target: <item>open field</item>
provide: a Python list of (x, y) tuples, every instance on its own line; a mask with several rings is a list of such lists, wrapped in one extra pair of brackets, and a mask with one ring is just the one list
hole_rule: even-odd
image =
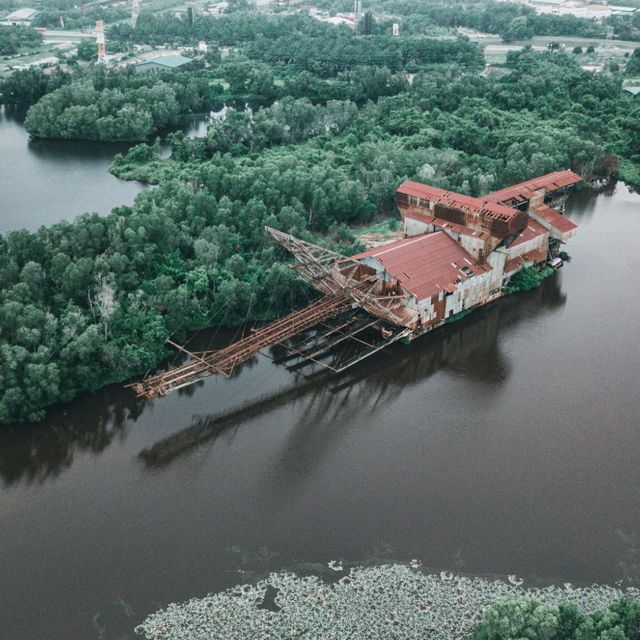
[(525, 46), (530, 45), (537, 51), (545, 51), (550, 42), (558, 42), (564, 45), (566, 50), (570, 51), (579, 46), (584, 49), (590, 46), (594, 46), (596, 50), (596, 56), (591, 60), (585, 59), (585, 63), (592, 62), (600, 62), (604, 60), (614, 60), (619, 61), (624, 59), (626, 54), (631, 54), (635, 48), (640, 46), (639, 42), (600, 38), (537, 36), (529, 40), (515, 41), (511, 43), (504, 43), (498, 35), (478, 32), (468, 29), (459, 31), (483, 47), (487, 64), (500, 65), (506, 63), (506, 56), (509, 51), (518, 50)]
[(57, 57), (76, 46), (68, 41), (55, 44), (44, 44), (38, 47), (30, 48), (13, 56), (8, 56), (0, 58), (0, 74), (9, 73), (12, 69), (36, 63), (37, 61), (52, 57)]

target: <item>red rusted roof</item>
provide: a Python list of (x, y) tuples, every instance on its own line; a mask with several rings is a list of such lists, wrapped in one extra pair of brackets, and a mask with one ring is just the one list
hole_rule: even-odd
[(514, 258), (507, 260), (504, 267), (504, 273), (509, 273), (521, 267), (524, 262), (524, 258), (522, 256), (518, 256)]
[(577, 174), (570, 170), (566, 170), (550, 173), (539, 177), (486, 195), (485, 198), (495, 202), (508, 205), (517, 204), (529, 200), (534, 196), (536, 191), (543, 189), (547, 192), (551, 192), (580, 182), (583, 178)]
[(398, 188), (396, 192), (430, 201), (435, 201), (447, 206), (464, 211), (468, 211), (507, 221), (518, 215), (519, 211), (494, 201), (486, 197), (480, 198), (471, 197), (409, 180), (402, 183)]
[(537, 263), (545, 261), (547, 257), (547, 253), (541, 250), (531, 250), (533, 251), (526, 252), (523, 257), (527, 260)]
[(573, 230), (577, 228), (577, 225), (556, 210), (544, 204), (535, 207), (531, 210), (553, 227), (562, 233), (565, 233)]
[(443, 231), (439, 231), (393, 242), (353, 256), (357, 260), (368, 258), (375, 258), (391, 276), (397, 280), (405, 289), (419, 300), (429, 298), (443, 290), (453, 291), (457, 283), (473, 276), (490, 271), (489, 267), (479, 263), (454, 240)]
[(549, 230), (532, 218), (528, 219), (527, 226), (513, 241), (509, 246), (513, 247), (543, 235), (549, 233)]

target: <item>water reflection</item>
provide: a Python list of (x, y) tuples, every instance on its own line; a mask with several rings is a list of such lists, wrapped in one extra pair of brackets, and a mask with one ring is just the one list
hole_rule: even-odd
[[(560, 288), (560, 277), (556, 275), (545, 282), (539, 289), (507, 298), (456, 323), (438, 330), (407, 346), (396, 345), (337, 377), (323, 370), (317, 371), (287, 389), (261, 398), (227, 412), (195, 417), (189, 426), (141, 451), (138, 456), (145, 468), (152, 469), (162, 468), (206, 445), (211, 445), (224, 434), (229, 438), (245, 422), (258, 417), (263, 417), (292, 402), (305, 404), (288, 437), (276, 468), (295, 469), (307, 474), (312, 463), (318, 464), (339, 436), (344, 434), (356, 415), (373, 414), (380, 403), (393, 401), (403, 389), (420, 383), (442, 369), (453, 371), (477, 384), (494, 386), (503, 383), (510, 375), (511, 365), (500, 349), (500, 334), (535, 315), (558, 309), (567, 302)], [(237, 369), (235, 375), (241, 375), (243, 368), (255, 366), (256, 358)], [(282, 354), (275, 348), (271, 352), (276, 359)], [(186, 387), (185, 393), (194, 393)]]
[[(337, 377), (324, 370), (315, 371), (308, 376), (292, 375), (290, 386), (223, 413), (195, 417), (190, 425), (140, 451), (138, 458), (146, 469), (159, 469), (214, 442), (223, 435), (229, 440), (242, 423), (270, 414), (292, 402), (304, 404), (304, 409), (292, 427), (278, 465), (307, 474), (314, 460), (318, 464), (335, 441), (348, 427), (355, 415), (373, 414), (381, 403), (394, 401), (404, 388), (416, 385), (441, 370), (448, 370), (482, 385), (499, 385), (510, 376), (511, 364), (500, 350), (500, 334), (530, 317), (563, 306), (566, 300), (557, 276), (547, 281), (538, 290), (506, 299), (455, 324), (434, 332), (408, 346), (397, 345)], [(77, 400), (67, 409), (58, 409), (51, 412), (46, 424), (18, 427), (0, 431), (0, 476), (6, 487), (21, 482), (40, 483), (57, 476), (72, 465), (76, 452), (100, 453), (117, 438), (126, 438), (127, 430), (143, 413), (148, 402), (123, 389), (115, 387)], [(255, 367), (259, 359), (255, 358), (236, 370), (234, 378)], [(198, 388), (194, 385), (179, 392), (186, 397), (192, 396)], [(281, 353), (275, 347), (270, 353), (276, 360)], [(172, 401), (167, 398), (157, 401), (163, 403)]]
[(52, 411), (46, 423), (0, 430), (0, 477), (6, 487), (21, 482), (28, 484), (42, 483), (57, 476), (72, 465), (76, 452), (100, 453), (113, 442), (116, 437), (125, 439), (127, 427), (141, 415), (147, 402), (124, 390), (110, 389), (99, 394), (99, 402), (93, 397), (84, 396), (76, 400), (68, 410), (61, 409)]
[(24, 114), (6, 107), (0, 107), (0, 157), (6, 160), (0, 173), (0, 192), (2, 196), (2, 205), (0, 209), (0, 234), (19, 228), (36, 229), (41, 225), (54, 223), (64, 219), (69, 220), (87, 211), (108, 214), (114, 206), (132, 203), (136, 194), (145, 187), (141, 183), (121, 181), (109, 173), (109, 167), (116, 153), (126, 151), (130, 145), (79, 141), (45, 140), (32, 141), (22, 124)]

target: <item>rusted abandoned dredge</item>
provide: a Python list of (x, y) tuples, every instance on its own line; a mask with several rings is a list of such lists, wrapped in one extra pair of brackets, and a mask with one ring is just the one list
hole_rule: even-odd
[[(504, 284), (522, 268), (547, 264), (560, 267), (559, 247), (573, 235), (576, 225), (559, 213), (570, 187), (583, 179), (570, 170), (553, 173), (477, 198), (406, 180), (397, 190), (396, 202), (404, 222), (404, 238), (350, 257), (322, 248), (271, 228), (265, 231), (294, 255), (298, 274), (324, 295), (319, 300), (264, 327), (219, 351), (191, 352), (174, 343), (169, 343), (190, 355), (185, 364), (151, 376), (131, 385), (139, 396), (152, 398), (189, 385), (208, 375), (218, 374), (229, 376), (237, 365), (247, 360), (264, 348), (278, 344), (285, 346), (291, 358), (320, 364), (338, 373), (400, 339), (414, 339), (461, 313), (484, 305), (502, 296)], [(360, 347), (355, 354), (333, 356), (336, 346), (349, 340)], [(305, 332), (302, 342), (291, 340)]]

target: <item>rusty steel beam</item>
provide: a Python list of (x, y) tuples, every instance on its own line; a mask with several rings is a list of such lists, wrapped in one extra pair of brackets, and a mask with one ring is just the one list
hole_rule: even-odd
[(235, 367), (251, 358), (264, 348), (274, 345), (314, 326), (323, 320), (341, 313), (351, 308), (354, 302), (343, 296), (327, 296), (304, 308), (288, 315), (254, 332), (223, 349), (208, 352), (192, 353), (181, 347), (192, 359), (184, 365), (147, 377), (141, 381), (129, 385), (139, 396), (150, 399), (192, 384), (205, 377), (215, 374), (219, 374), (227, 377), (231, 375)]
[[(405, 316), (404, 297), (400, 295), (377, 294), (376, 289), (382, 284), (378, 276), (362, 275), (359, 262), (353, 259), (266, 226), (265, 231), (275, 240), (290, 251), (297, 260), (296, 270), (319, 291), (325, 294), (323, 298), (300, 310), (292, 313), (252, 333), (235, 343), (216, 351), (192, 352), (169, 340), (168, 342), (189, 356), (190, 360), (185, 364), (145, 378), (127, 386), (134, 389), (138, 396), (150, 399), (193, 384), (204, 377), (216, 374), (229, 377), (238, 365), (248, 360), (264, 348), (283, 342), (325, 320), (353, 308), (362, 308), (376, 318), (384, 320), (406, 331), (408, 322)], [(351, 338), (359, 342), (363, 342), (352, 333)], [(316, 361), (313, 354), (309, 359)]]
[(270, 227), (265, 227), (265, 231), (295, 257), (298, 263), (294, 268), (310, 284), (320, 292), (347, 295), (359, 306), (371, 314), (399, 327), (406, 327), (408, 323), (404, 311), (404, 298), (401, 294), (394, 296), (376, 294), (374, 290), (381, 282), (378, 276), (368, 276), (357, 280), (356, 275), (361, 264), (354, 259), (305, 241)]

